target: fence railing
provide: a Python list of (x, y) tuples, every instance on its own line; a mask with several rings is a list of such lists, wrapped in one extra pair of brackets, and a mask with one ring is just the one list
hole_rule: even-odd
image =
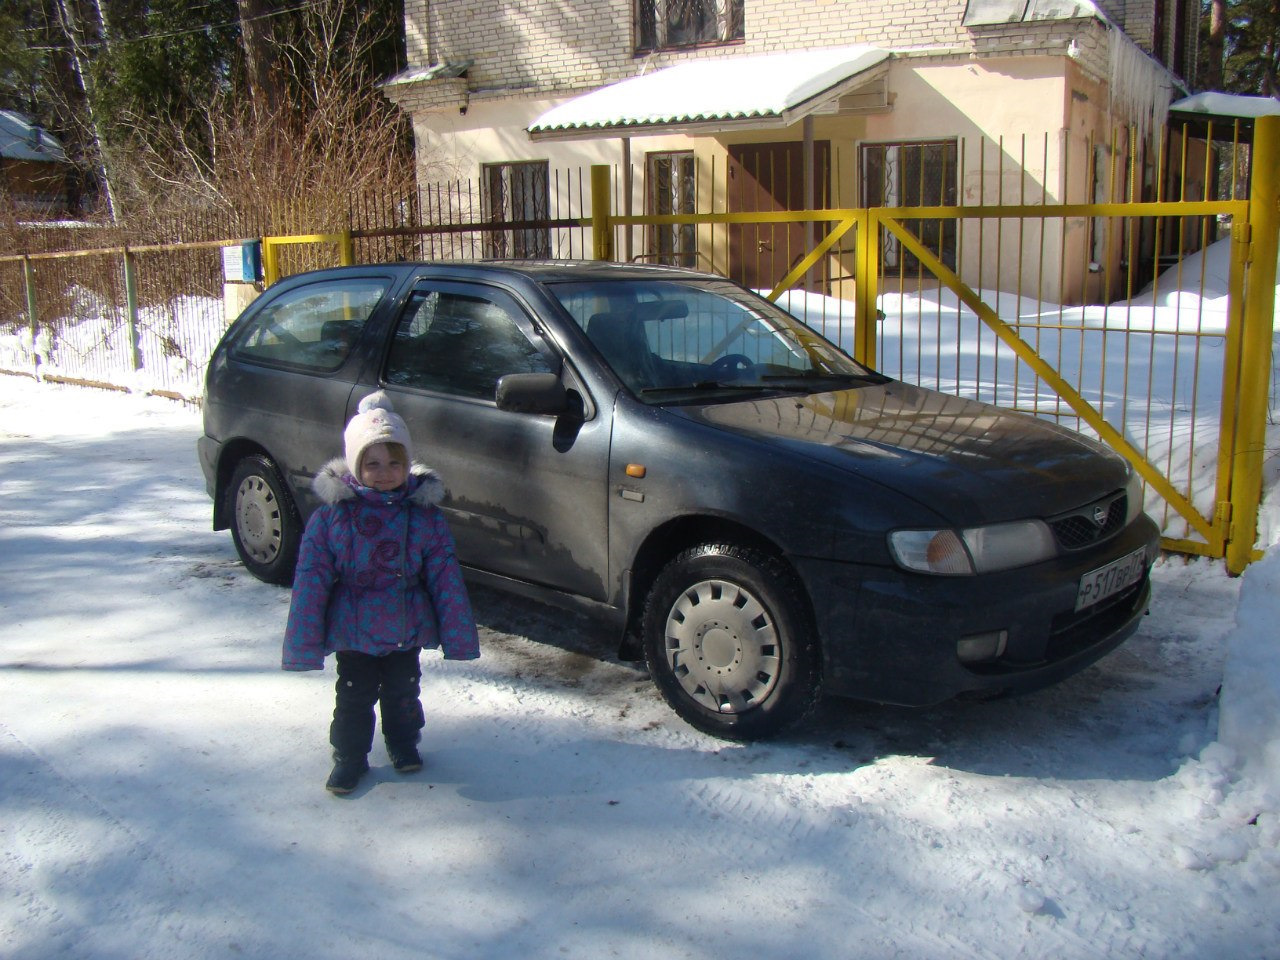
[[(961, 143), (953, 162), (978, 171), (973, 203), (745, 210), (730, 185), (751, 178), (761, 196), (776, 192), (762, 170), (730, 165), (685, 192), (706, 205), (691, 212), (628, 214), (627, 182), (611, 167), (550, 177), (551, 197), (523, 219), (487, 204), (481, 184), (462, 181), (350, 205), (349, 222), (341, 229), (262, 236), (266, 280), (314, 267), (394, 259), (473, 259), (494, 254), (664, 261), (707, 267), (760, 288), (859, 358), (896, 377), (946, 392), (1026, 411), (1100, 438), (1128, 457), (1147, 484), (1147, 507), (1161, 522), (1167, 548), (1228, 558), (1237, 571), (1252, 557), (1270, 376), (1276, 234), (1275, 169), (1280, 169), (1277, 124), (1264, 117), (1248, 151), (1235, 132), (1223, 159), (1181, 137), (1176, 155), (1152, 154), (1153, 177), (1137, 176), (1135, 143), (1085, 144), (1089, 174), (1073, 188), (1104, 202), (1051, 202), (1047, 147), (1039, 195), (1028, 203), (1026, 151), (980, 145), (975, 166)], [(0, 254), (0, 370), (199, 398), (207, 356), (225, 327), (220, 249), (229, 239)], [(1217, 201), (1187, 196), (1193, 157), (1201, 193), (1217, 181)], [(923, 184), (903, 185), (899, 174), (898, 196), (929, 197)], [(1064, 146), (1061, 196), (1071, 194)], [(1016, 179), (1001, 166), (1020, 151)]]

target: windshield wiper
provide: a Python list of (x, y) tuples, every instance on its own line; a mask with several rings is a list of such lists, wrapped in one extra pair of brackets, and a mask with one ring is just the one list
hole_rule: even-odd
[(783, 383), (763, 382), (763, 380), (749, 381), (718, 381), (704, 380), (673, 386), (645, 387), (640, 390), (641, 395), (659, 395), (698, 392), (723, 391), (774, 392), (810, 392), (811, 386), (797, 383), (790, 385)]
[(876, 385), (888, 382), (892, 378), (878, 373), (869, 373), (865, 374), (816, 371), (807, 371), (792, 374), (774, 375), (766, 375), (759, 378), (760, 382), (772, 384), (789, 381), (801, 383), (810, 386), (816, 383), (835, 382), (846, 384)]

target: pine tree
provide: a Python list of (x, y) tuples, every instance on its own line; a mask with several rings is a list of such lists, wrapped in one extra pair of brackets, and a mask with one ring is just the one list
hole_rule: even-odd
[(1208, 89), (1235, 93), (1280, 97), (1280, 84), (1276, 81), (1280, 72), (1280, 0), (1209, 0), (1204, 4), (1201, 29), (1202, 55), (1201, 85)]

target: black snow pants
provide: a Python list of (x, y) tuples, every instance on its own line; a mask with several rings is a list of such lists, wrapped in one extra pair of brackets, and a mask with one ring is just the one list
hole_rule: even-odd
[(366, 756), (372, 747), (375, 724), (374, 704), (379, 704), (384, 739), (389, 751), (417, 744), (425, 720), (420, 700), (420, 648), (415, 648), (379, 656), (350, 651), (336, 652), (337, 675), (335, 708), (330, 733), (330, 741), (338, 758), (353, 759)]

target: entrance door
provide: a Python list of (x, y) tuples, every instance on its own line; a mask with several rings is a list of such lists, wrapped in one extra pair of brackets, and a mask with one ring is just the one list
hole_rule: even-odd
[[(732, 213), (804, 210), (803, 144), (799, 142), (772, 143), (730, 145), (729, 152), (728, 211)], [(789, 271), (808, 251), (805, 244), (805, 224), (730, 224), (729, 229), (729, 277), (754, 289), (769, 289)], [(829, 205), (830, 163), (830, 141), (814, 142), (814, 204), (818, 209)], [(815, 241), (821, 238), (823, 230), (815, 227), (813, 234)]]

